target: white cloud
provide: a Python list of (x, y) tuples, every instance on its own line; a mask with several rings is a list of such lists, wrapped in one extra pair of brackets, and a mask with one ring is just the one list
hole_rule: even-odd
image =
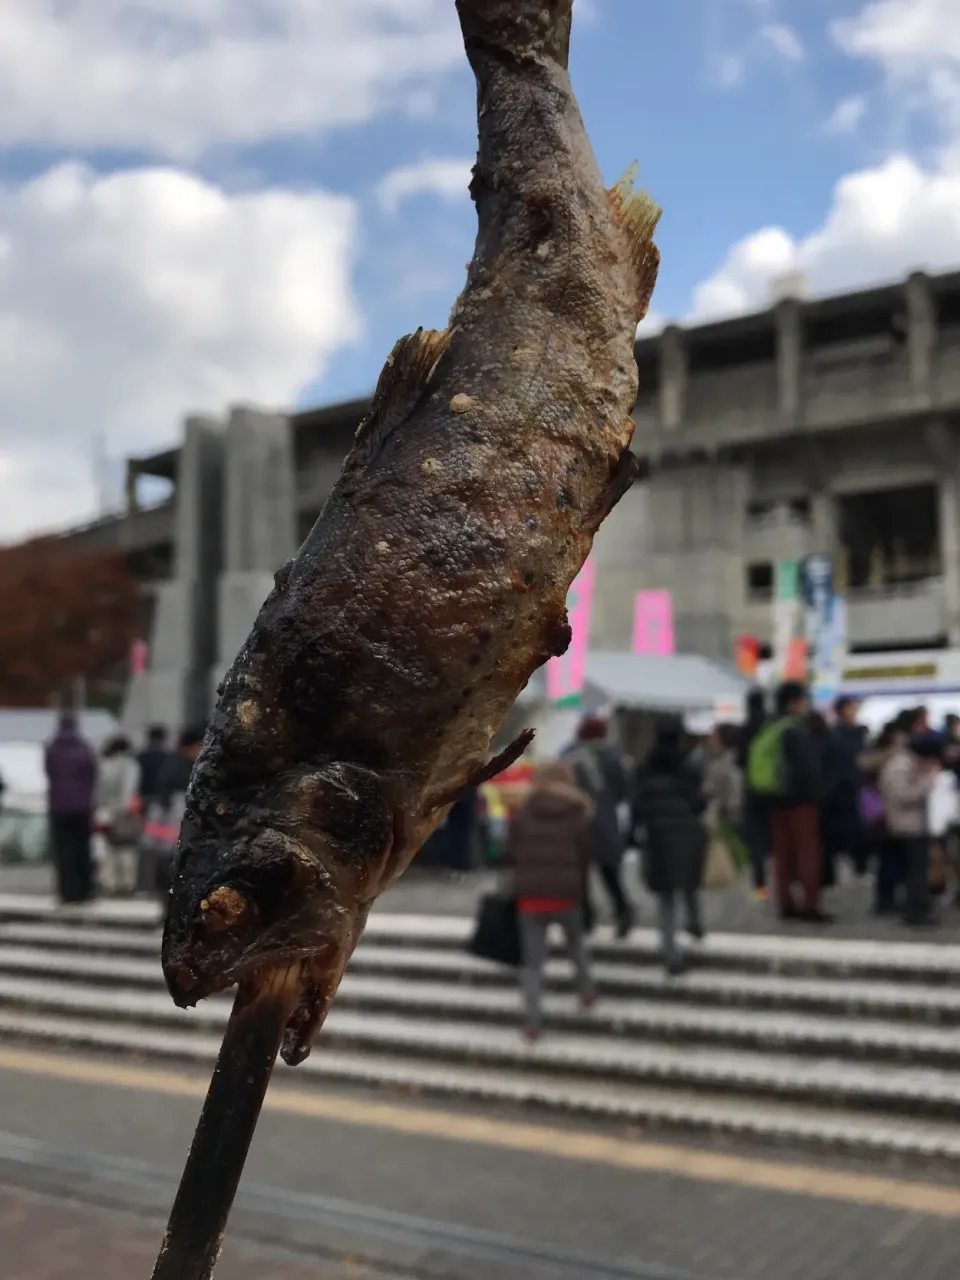
[(960, 165), (947, 156), (939, 169), (925, 169), (908, 155), (894, 155), (878, 166), (845, 176), (835, 186), (832, 206), (820, 231), (798, 240), (781, 228), (765, 228), (736, 243), (719, 270), (695, 290), (690, 320), (705, 320), (768, 306), (771, 280), (790, 271), (802, 271), (812, 294), (825, 294), (901, 277), (914, 269), (947, 270), (960, 264)]
[(940, 59), (960, 59), (960, 10), (954, 0), (872, 0), (854, 17), (836, 20), (831, 27), (834, 37), (850, 55), (874, 59), (892, 68), (921, 69)]
[(802, 42), (796, 32), (790, 26), (780, 23), (772, 23), (762, 26), (760, 33), (761, 39), (783, 58), (792, 62), (798, 62), (804, 60), (805, 52)]
[(715, 62), (715, 78), (719, 87), (724, 89), (733, 88), (742, 83), (746, 69), (746, 60), (742, 55), (727, 53), (718, 57)]
[(650, 310), (644, 318), (637, 324), (636, 335), (638, 339), (654, 336), (662, 331), (667, 322), (666, 317), (654, 310)]
[[(819, 231), (798, 239), (780, 227), (767, 227), (743, 238), (731, 250), (718, 270), (694, 291), (690, 320), (715, 318), (769, 305), (771, 281), (788, 272), (801, 271), (812, 294), (824, 294), (901, 277), (913, 269), (948, 270), (960, 266), (960, 0), (867, 0), (854, 16), (831, 23), (833, 41), (849, 56), (875, 62), (887, 79), (893, 105), (899, 113), (924, 107), (942, 129), (940, 153), (922, 161), (904, 151), (889, 155), (882, 163), (846, 175), (835, 185), (831, 207)], [(867, 102), (854, 95), (839, 102), (824, 128), (833, 133), (852, 133), (861, 123)]]
[(900, 109), (920, 104), (932, 110), (949, 133), (960, 129), (960, 4), (955, 0), (871, 0), (853, 17), (835, 20), (831, 26), (831, 34), (840, 48), (850, 56), (873, 61), (884, 71)]
[(93, 498), (92, 439), (102, 431), (115, 454), (170, 440), (184, 411), (192, 407), (220, 412), (231, 399), (285, 405), (361, 327), (350, 283), (357, 214), (352, 200), (318, 191), (300, 193), (278, 190), (232, 195), (194, 176), (172, 168), (129, 170), (101, 177), (80, 164), (63, 164), (18, 188), (0, 189), (0, 445), (0, 538), (88, 515)]
[(863, 119), (866, 112), (866, 99), (860, 95), (856, 95), (843, 98), (837, 104), (824, 126), (826, 132), (835, 135), (848, 135), (856, 132)]
[(434, 195), (449, 202), (467, 199), (474, 159), (446, 158), (432, 158), (396, 168), (386, 174), (376, 186), (376, 196), (385, 212), (395, 214), (406, 199), (419, 195)]
[(451, 0), (159, 0), (4, 0), (0, 8), (0, 145), (20, 144), (147, 149), (154, 154), (188, 159), (217, 143), (248, 144), (283, 135), (301, 135), (367, 119), (418, 94), (423, 79), (462, 62), (462, 46)]

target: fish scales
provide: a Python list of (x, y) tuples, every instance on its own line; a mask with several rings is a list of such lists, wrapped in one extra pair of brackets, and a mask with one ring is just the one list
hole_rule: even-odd
[(284, 567), (226, 678), (189, 789), (163, 943), (164, 973), (175, 1001), (188, 1005), (254, 971), (304, 960), (303, 993), (282, 1048), (287, 1061), (302, 1060), (325, 1014), (375, 897), (401, 872), (458, 796), (523, 752), (527, 734), (490, 762), (491, 743), (533, 670), (568, 646), (565, 598), (602, 520), (632, 482), (637, 466), (629, 447), (638, 377), (633, 352), (636, 323), (646, 311), (660, 261), (652, 239), (660, 211), (626, 179), (605, 190), (566, 73), (572, 0), (456, 0), (465, 46), (477, 82), (479, 149), (470, 189), (478, 214), (478, 235), (466, 282), (444, 331), (418, 331), (395, 344), (335, 488), (297, 556)]

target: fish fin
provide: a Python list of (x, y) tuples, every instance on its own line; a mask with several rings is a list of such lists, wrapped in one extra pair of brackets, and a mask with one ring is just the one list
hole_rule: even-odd
[(635, 161), (607, 192), (608, 203), (616, 221), (626, 234), (630, 250), (630, 259), (637, 278), (637, 300), (636, 319), (638, 323), (646, 315), (657, 278), (660, 260), (659, 250), (652, 239), (662, 211), (645, 191), (633, 191), (638, 174), (638, 167)]
[(465, 789), (473, 789), (494, 778), (521, 758), (535, 737), (535, 729), (526, 729), (502, 750), (481, 766), (470, 776)]
[(583, 528), (594, 534), (619, 501), (632, 485), (640, 471), (640, 464), (638, 458), (626, 447), (620, 454), (615, 468), (608, 484), (585, 514), (583, 520)]
[(451, 805), (468, 793), (494, 778), (522, 757), (535, 736), (535, 729), (526, 729), (506, 747), (472, 772), (464, 782), (451, 791), (441, 794), (427, 807), (431, 810)]
[(357, 428), (353, 447), (344, 464), (342, 481), (349, 489), (379, 452), (385, 440), (411, 414), (427, 388), (439, 361), (449, 345), (456, 329), (430, 330), (420, 328), (414, 333), (401, 338), (394, 346), (380, 374), (370, 409)]

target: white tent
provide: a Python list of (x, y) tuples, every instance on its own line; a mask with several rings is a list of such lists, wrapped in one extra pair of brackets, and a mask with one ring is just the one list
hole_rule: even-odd
[[(699, 655), (648, 656), (606, 651), (590, 651), (586, 665), (586, 685), (583, 692), (582, 709), (587, 712), (607, 706), (672, 714), (697, 713), (716, 713), (721, 703), (726, 710), (723, 719), (737, 720), (750, 684), (738, 673)], [(521, 705), (530, 705), (546, 701), (546, 679), (542, 668), (535, 674), (521, 695)]]

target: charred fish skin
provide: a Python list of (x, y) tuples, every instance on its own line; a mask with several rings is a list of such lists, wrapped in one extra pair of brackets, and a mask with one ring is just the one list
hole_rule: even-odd
[(304, 998), (285, 1057), (298, 1058), (326, 1010), (374, 898), (407, 864), (457, 796), (525, 747), (523, 739), (491, 766), (490, 743), (532, 671), (570, 642), (564, 600), (600, 523), (631, 482), (637, 465), (629, 451), (637, 377), (633, 351), (635, 328), (649, 301), (659, 262), (652, 239), (659, 211), (627, 181), (605, 191), (565, 70), (573, 0), (456, 0), (464, 41), (478, 87), (479, 151), (471, 188), (480, 224), (475, 254), (447, 331), (417, 331), (394, 347), (340, 479), (301, 550), (282, 571), (226, 681), (189, 789), (163, 943), (164, 973), (175, 1000), (187, 1005), (257, 969), (304, 960)]

